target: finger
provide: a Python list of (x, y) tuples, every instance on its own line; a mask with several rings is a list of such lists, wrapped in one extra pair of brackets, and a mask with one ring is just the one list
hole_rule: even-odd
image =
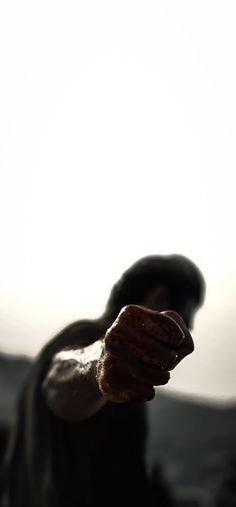
[(172, 320), (180, 326), (184, 331), (188, 330), (188, 329), (183, 318), (180, 315), (180, 314), (172, 310), (165, 310), (167, 311), (162, 311), (161, 314), (167, 316), (168, 318)]
[(158, 367), (163, 367), (168, 370), (173, 369), (176, 359), (176, 350), (172, 347), (161, 342), (153, 339), (146, 335), (138, 333), (132, 328), (127, 328), (123, 326), (123, 328), (114, 328), (106, 334), (105, 341), (105, 346), (107, 350), (121, 358), (128, 359), (133, 357), (147, 364), (154, 365)]
[(120, 403), (132, 400), (143, 401), (149, 401), (155, 396), (155, 392), (153, 386), (142, 383), (131, 377), (121, 366), (120, 362), (118, 364), (115, 358), (107, 354), (104, 358), (103, 364), (101, 368), (98, 381), (101, 392), (105, 398), (111, 401)]
[(128, 305), (122, 309), (112, 328), (118, 326), (125, 326), (132, 328), (138, 332), (142, 332), (154, 339), (170, 345), (176, 345), (180, 344), (184, 337), (184, 333), (181, 325), (175, 320), (170, 318), (163, 313), (155, 311), (142, 307), (134, 305)]
[(140, 383), (149, 385), (154, 386), (158, 386), (167, 384), (170, 378), (170, 374), (168, 370), (162, 366), (162, 367), (150, 365), (151, 364), (144, 363), (133, 357), (131, 362), (128, 359), (122, 360), (121, 367), (124, 368), (127, 373), (131, 377), (135, 379)]
[(172, 319), (180, 325), (181, 325), (184, 331), (185, 337), (181, 344), (176, 348), (177, 356), (175, 366), (185, 357), (194, 351), (194, 342), (190, 332), (189, 331), (184, 321), (181, 316), (177, 313), (169, 310), (164, 312), (163, 313)]
[(194, 346), (191, 350), (189, 347), (184, 347), (184, 345), (180, 347), (180, 348), (177, 352), (176, 362), (174, 364), (173, 368), (175, 368), (179, 362), (183, 359), (188, 355), (192, 353), (194, 349)]

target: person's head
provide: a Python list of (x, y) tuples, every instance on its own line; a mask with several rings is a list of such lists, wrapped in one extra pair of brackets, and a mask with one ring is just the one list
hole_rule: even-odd
[(115, 319), (122, 307), (131, 304), (142, 305), (154, 310), (162, 311), (167, 310), (173, 310), (179, 313), (185, 321), (187, 326), (191, 328), (194, 315), (196, 311), (203, 303), (205, 292), (205, 282), (203, 276), (197, 266), (189, 259), (181, 255), (175, 254), (171, 255), (154, 255), (142, 258), (136, 262), (126, 270), (112, 289), (106, 307), (105, 314), (107, 319), (111, 322)]

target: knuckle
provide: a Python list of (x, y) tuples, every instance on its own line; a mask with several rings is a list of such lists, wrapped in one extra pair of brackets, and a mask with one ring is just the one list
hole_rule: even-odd
[(194, 351), (195, 347), (194, 343), (192, 342), (191, 346), (190, 347), (190, 353), (192, 353)]
[(167, 372), (163, 372), (163, 374), (161, 376), (159, 383), (159, 385), (165, 385), (169, 382), (170, 378), (170, 376), (169, 371), (165, 371)]
[(194, 341), (193, 340), (190, 334), (189, 335), (188, 347), (189, 353), (192, 353), (194, 351), (195, 347)]
[(137, 320), (137, 323), (141, 318), (145, 318), (146, 314), (147, 314), (147, 310), (137, 305), (131, 304), (123, 307), (120, 312), (117, 318), (118, 320), (119, 321), (127, 323), (128, 322), (132, 322)]
[(146, 396), (146, 399), (143, 401), (151, 401), (155, 396), (155, 389), (152, 387), (149, 392)]
[(121, 320), (125, 320), (134, 314), (134, 305), (125, 305), (121, 310), (118, 316), (118, 319)]

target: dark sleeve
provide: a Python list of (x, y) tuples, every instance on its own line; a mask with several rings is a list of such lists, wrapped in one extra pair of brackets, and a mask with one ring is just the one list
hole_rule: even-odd
[(105, 330), (100, 321), (84, 321), (72, 323), (60, 332), (56, 337), (49, 341), (36, 358), (33, 363), (22, 390), (17, 412), (16, 421), (12, 430), (10, 440), (5, 458), (4, 471), (4, 487), (2, 505), (4, 507), (47, 507), (54, 507), (52, 490), (53, 486), (52, 467), (53, 452), (52, 448), (55, 423), (55, 418), (48, 408), (42, 394), (42, 384), (54, 354), (62, 350), (69, 348), (83, 347), (92, 343), (104, 335)]

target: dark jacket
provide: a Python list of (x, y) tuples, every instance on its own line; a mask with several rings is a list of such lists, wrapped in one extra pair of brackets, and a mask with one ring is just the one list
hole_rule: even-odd
[(145, 404), (139, 403), (116, 404), (108, 402), (97, 414), (85, 421), (77, 423), (67, 422), (55, 416), (47, 406), (42, 391), (42, 384), (54, 353), (63, 349), (88, 345), (104, 335), (105, 329), (102, 319), (94, 321), (79, 321), (69, 326), (50, 342), (46, 346), (35, 361), (24, 387), (18, 410), (18, 417), (12, 433), (5, 462), (4, 477), (4, 492), (2, 502), (2, 507), (70, 507), (131, 504), (129, 505), (152, 505), (151, 489), (147, 479), (144, 463), (146, 429)]

